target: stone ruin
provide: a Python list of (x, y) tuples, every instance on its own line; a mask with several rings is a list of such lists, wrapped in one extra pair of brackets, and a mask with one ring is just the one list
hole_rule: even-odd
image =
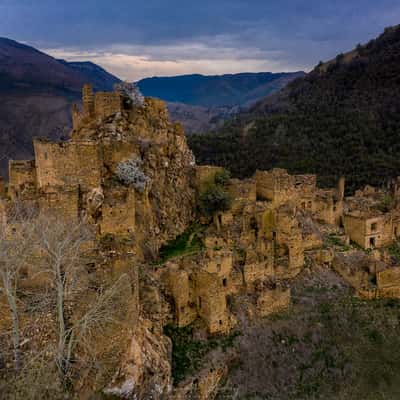
[[(369, 187), (351, 197), (345, 198), (344, 178), (340, 179), (336, 188), (322, 189), (317, 187), (315, 175), (291, 175), (283, 168), (269, 171), (257, 171), (252, 178), (244, 180), (230, 179), (227, 188), (233, 199), (231, 210), (215, 215), (214, 222), (206, 227), (202, 234), (203, 249), (195, 254), (178, 257), (146, 272), (145, 283), (137, 276), (136, 285), (143, 290), (143, 296), (136, 298), (137, 309), (146, 310), (150, 305), (159, 311), (148, 314), (148, 325), (157, 327), (158, 331), (169, 321), (182, 328), (200, 319), (210, 335), (225, 334), (233, 330), (238, 320), (228, 302), (228, 297), (246, 298), (246, 312), (250, 318), (264, 317), (290, 307), (290, 282), (304, 270), (306, 260), (332, 267), (362, 296), (369, 298), (384, 297), (400, 297), (400, 269), (383, 248), (393, 243), (400, 236), (399, 192), (397, 182), (390, 191), (393, 202), (381, 207), (386, 192)], [(196, 166), (181, 126), (170, 122), (165, 105), (162, 101), (142, 97), (132, 84), (119, 84), (113, 93), (93, 92), (89, 84), (83, 87), (81, 112), (76, 105), (72, 108), (73, 127), (68, 141), (58, 142), (34, 138), (35, 160), (9, 161), (9, 184), (0, 181), (0, 223), (7, 224), (7, 210), (17, 202), (33, 205), (41, 212), (51, 212), (70, 220), (85, 220), (95, 227), (99, 244), (106, 238), (118, 243), (114, 248), (96, 253), (95, 263), (111, 269), (137, 269), (140, 264), (154, 262), (161, 247), (181, 234), (196, 220), (196, 199), (221, 168), (212, 166)], [(147, 183), (140, 188), (121, 178), (118, 172), (130, 160), (137, 160), (135, 167)], [(362, 248), (349, 251), (326, 246), (326, 238), (333, 232), (345, 248), (352, 241)], [(164, 303), (169, 312), (161, 311)], [(363, 252), (372, 248), (372, 254)]]

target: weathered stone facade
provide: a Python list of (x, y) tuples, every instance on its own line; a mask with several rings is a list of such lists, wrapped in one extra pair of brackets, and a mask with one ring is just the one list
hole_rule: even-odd
[(123, 111), (123, 98), (120, 92), (98, 92), (94, 93), (90, 85), (86, 85), (83, 87), (82, 106), (82, 112), (79, 112), (77, 105), (73, 105), (72, 110), (72, 116), (73, 128), (76, 129), (93, 119), (103, 119)]
[(356, 192), (355, 196), (346, 199), (346, 203), (343, 215), (343, 224), (346, 232), (354, 242), (364, 249), (368, 249), (379, 248), (390, 245), (399, 236), (400, 232), (399, 228), (400, 212), (398, 204), (397, 190), (391, 191), (378, 190), (368, 185), (364, 190)]

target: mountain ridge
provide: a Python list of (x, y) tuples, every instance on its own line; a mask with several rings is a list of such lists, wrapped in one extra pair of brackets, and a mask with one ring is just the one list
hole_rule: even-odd
[(277, 73), (267, 72), (212, 75), (192, 74), (169, 77), (153, 77), (143, 79), (137, 82), (138, 85), (143, 94), (147, 96), (160, 98), (168, 102), (181, 103), (197, 106), (208, 107), (241, 106), (246, 106), (253, 103), (257, 100), (284, 86), (294, 78), (305, 74), (301, 71), (295, 72), (287, 72)]

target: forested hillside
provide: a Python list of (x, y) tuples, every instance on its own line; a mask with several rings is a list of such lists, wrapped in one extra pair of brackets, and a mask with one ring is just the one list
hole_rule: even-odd
[(198, 162), (222, 165), (230, 169), (234, 175), (242, 177), (251, 175), (256, 169), (267, 169), (275, 167), (287, 168), (293, 173), (318, 173), (321, 177), (321, 185), (334, 183), (340, 175), (346, 175), (349, 191), (365, 184), (379, 185), (400, 174), (400, 26), (389, 28), (378, 38), (346, 54), (340, 54), (332, 61), (320, 64), (309, 74), (292, 82), (279, 93), (260, 102), (247, 113), (242, 114), (225, 125), (218, 134), (196, 135), (188, 138)]

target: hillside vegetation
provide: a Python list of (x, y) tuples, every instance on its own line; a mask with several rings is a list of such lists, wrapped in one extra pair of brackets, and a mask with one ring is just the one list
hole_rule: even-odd
[(238, 177), (250, 176), (257, 169), (269, 169), (273, 167), (283, 167), (294, 173), (318, 173), (322, 185), (332, 185), (340, 175), (346, 175), (349, 191), (365, 184), (380, 185), (391, 178), (399, 175), (400, 169), (400, 26), (385, 29), (381, 36), (345, 55), (338, 55), (335, 60), (319, 65), (309, 74), (292, 82), (278, 94), (261, 101), (248, 112), (240, 115), (229, 122), (216, 134), (196, 135), (188, 139), (199, 163), (221, 165), (228, 168)]

